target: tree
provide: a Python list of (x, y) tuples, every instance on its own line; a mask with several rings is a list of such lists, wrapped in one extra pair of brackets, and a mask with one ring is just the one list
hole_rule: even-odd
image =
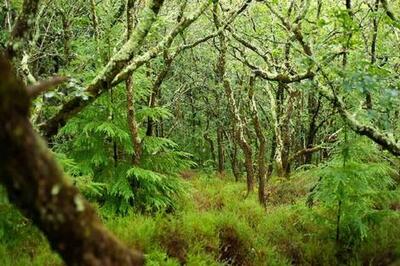
[[(2, 70), (0, 76), (0, 121), (4, 127), (0, 134), (0, 144), (4, 149), (0, 159), (0, 170), (1, 182), (7, 189), (10, 200), (44, 232), (54, 250), (60, 254), (66, 263), (73, 265), (144, 265), (144, 256), (136, 251), (130, 250), (123, 245), (110, 233), (103, 227), (94, 209), (83, 197), (79, 192), (77, 188), (68, 183), (53, 156), (42, 139), (37, 135), (29, 121), (29, 111), (32, 97), (36, 96), (37, 91), (26, 87), (15, 75), (6, 59), (2, 56), (0, 60), (0, 66)], [(42, 91), (48, 88), (47, 84), (41, 87)]]

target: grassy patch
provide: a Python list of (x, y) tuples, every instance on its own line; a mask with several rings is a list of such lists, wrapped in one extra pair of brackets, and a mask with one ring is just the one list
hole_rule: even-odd
[[(312, 208), (306, 207), (307, 193), (313, 183), (304, 175), (297, 175), (288, 180), (271, 179), (269, 185), (270, 200), (266, 210), (260, 206), (255, 194), (245, 198), (245, 183), (234, 183), (229, 177), (218, 177), (202, 174), (195, 176), (191, 175), (187, 180), (189, 192), (179, 203), (175, 212), (152, 215), (132, 214), (125, 216), (115, 216), (100, 208), (104, 222), (116, 235), (130, 247), (142, 250), (146, 255), (148, 265), (319, 265), (336, 265), (335, 227), (328, 223), (324, 223), (322, 218), (328, 214), (326, 210), (317, 204)], [(1, 209), (2, 214), (1, 219), (3, 230), (0, 242), (0, 265), (62, 265), (61, 260), (50, 250), (44, 237), (25, 219), (13, 208), (9, 206)], [(369, 237), (363, 242), (356, 255), (347, 263), (356, 265), (371, 264), (388, 265), (400, 259), (400, 226), (400, 216), (398, 210), (392, 210), (379, 225), (371, 227)]]

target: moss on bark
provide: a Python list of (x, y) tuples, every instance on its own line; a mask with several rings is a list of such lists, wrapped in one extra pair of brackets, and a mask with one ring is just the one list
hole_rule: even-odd
[(82, 197), (77, 189), (66, 181), (51, 152), (41, 138), (35, 133), (29, 120), (30, 98), (24, 85), (14, 74), (9, 63), (5, 58), (0, 56), (0, 108), (0, 123), (3, 127), (0, 131), (0, 146), (3, 150), (0, 154), (0, 182), (6, 187), (10, 200), (41, 229), (48, 239), (52, 248), (59, 253), (68, 265), (144, 265), (144, 259), (142, 254), (133, 250), (129, 250), (104, 228), (94, 210), (86, 200)]

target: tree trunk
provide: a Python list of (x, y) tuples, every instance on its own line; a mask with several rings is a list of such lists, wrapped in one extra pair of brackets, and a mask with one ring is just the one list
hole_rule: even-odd
[(276, 151), (276, 137), (274, 133), (273, 132), (273, 136), (271, 142), (272, 143), (271, 148), (270, 156), (269, 161), (267, 172), (267, 176), (270, 177), (272, 174), (273, 173), (274, 159)]
[[(127, 105), (127, 113), (128, 125), (129, 129), (134, 152), (134, 155), (131, 162), (135, 165), (139, 165), (142, 153), (142, 144), (139, 135), (139, 130), (138, 125), (136, 121), (135, 112), (134, 87), (133, 80), (132, 76), (129, 76), (126, 81)], [(129, 39), (133, 29), (133, 12), (134, 0), (128, 0), (127, 5), (127, 37), (129, 41)]]
[(217, 129), (217, 137), (218, 155), (218, 171), (219, 173), (223, 173), (224, 171), (224, 151), (223, 134), (223, 130), (221, 126), (220, 125)]
[(209, 145), (210, 152), (211, 158), (215, 166), (216, 162), (216, 156), (215, 151), (214, 144), (213, 140), (209, 137), (208, 133), (206, 132), (203, 136), (205, 140), (206, 140)]
[(139, 130), (138, 125), (136, 121), (135, 115), (134, 98), (133, 79), (134, 78), (130, 77), (126, 80), (127, 100), (127, 113), (128, 125), (130, 132), (131, 139), (134, 151), (134, 155), (132, 159), (132, 163), (137, 166), (140, 162), (141, 157), (142, 153), (142, 144), (139, 135)]
[(237, 142), (235, 137), (234, 126), (232, 127), (232, 131), (230, 134), (226, 131), (224, 129), (224, 135), (229, 144), (229, 156), (231, 165), (231, 169), (234, 176), (236, 182), (238, 182), (241, 178), (241, 168), (239, 164)]
[(140, 253), (130, 250), (124, 246), (102, 226), (100, 220), (91, 206), (79, 193), (77, 189), (71, 185), (64, 179), (63, 174), (52, 155), (41, 138), (36, 135), (29, 120), (30, 99), (23, 82), (18, 80), (12, 71), (10, 65), (4, 58), (0, 57), (0, 117), (0, 122), (3, 127), (0, 131), (0, 145), (2, 149), (0, 156), (0, 181), (6, 187), (10, 201), (16, 205), (43, 232), (49, 241), (52, 248), (57, 251), (68, 265), (144, 265), (144, 258)]
[(4, 21), (4, 26), (8, 28), (7, 29), (9, 32), (10, 34), (12, 31), (12, 20), (11, 7), (10, 0), (6, 0), (4, 1), (5, 5), (6, 13), (5, 23)]
[[(274, 96), (271, 90), (267, 91), (270, 99), (271, 107), (271, 111), (274, 123), (274, 127), (276, 150), (275, 155), (276, 171), (278, 176), (283, 177), (288, 177), (290, 171), (289, 156), (291, 140), (290, 123), (292, 112), (294, 107), (295, 99), (297, 95), (296, 91), (290, 89), (287, 84), (279, 83), (278, 88), (277, 95)], [(283, 90), (287, 90), (289, 94), (283, 102)], [(285, 114), (281, 111), (284, 105), (285, 107)]]
[[(374, 65), (376, 61), (376, 49), (378, 33), (378, 21), (377, 14), (379, 7), (380, 0), (375, 0), (375, 4), (373, 8), (374, 15), (373, 20), (373, 30), (371, 46), (371, 65)], [(366, 101), (365, 103), (367, 110), (372, 111), (372, 109), (373, 105), (371, 92), (367, 91), (366, 92)]]
[[(314, 94), (310, 93), (308, 96), (308, 115), (310, 118), (309, 126), (306, 138), (306, 149), (312, 148), (314, 145), (316, 135), (318, 130), (316, 122), (317, 122), (317, 118), (319, 114), (321, 104), (321, 100), (320, 98), (316, 99)], [(312, 161), (312, 154), (314, 153), (306, 153), (304, 156), (304, 163), (309, 165)]]
[(250, 109), (252, 117), (253, 124), (259, 144), (259, 147), (257, 161), (257, 170), (258, 186), (259, 184), (258, 191), (258, 196), (260, 204), (265, 207), (266, 205), (265, 187), (267, 170), (265, 159), (266, 147), (266, 140), (261, 124), (255, 100), (254, 92), (255, 78), (253, 75), (250, 80), (248, 91), (248, 95), (250, 103)]
[[(346, 32), (345, 30), (345, 34), (347, 35), (346, 42), (343, 46), (343, 51), (344, 49), (343, 56), (342, 65), (345, 66), (347, 65), (349, 49), (350, 44), (352, 36), (353, 35), (351, 31), (350, 32)], [(353, 18), (352, 5), (351, 0), (346, 0), (345, 6), (346, 4), (346, 10), (348, 14), (350, 19), (352, 20)]]
[(241, 144), (239, 144), (243, 151), (245, 159), (245, 166), (247, 177), (246, 175), (247, 191), (247, 195), (248, 195), (254, 191), (254, 171), (252, 155), (252, 151), (251, 147), (245, 139), (244, 140), (243, 134), (238, 132), (236, 135), (237, 135), (237, 141)]
[[(149, 101), (149, 108), (153, 108), (157, 106), (157, 99), (161, 97), (161, 86), (166, 77), (170, 70), (172, 65), (173, 59), (166, 56), (164, 59), (164, 64), (163, 68), (158, 75), (154, 83), (152, 88), (152, 92)], [(154, 135), (154, 124), (153, 118), (149, 117), (148, 117), (147, 124), (146, 136), (150, 136)]]
[[(247, 141), (244, 135), (244, 127), (242, 119), (241, 119), (239, 110), (236, 104), (236, 101), (231, 87), (230, 82), (225, 73), (227, 44), (225, 35), (223, 30), (219, 34), (220, 48), (216, 71), (217, 73), (217, 81), (222, 82), (225, 94), (228, 99), (229, 108), (234, 119), (235, 131), (236, 138), (240, 146), (243, 151), (245, 158), (245, 166), (247, 174), (247, 195), (254, 191), (254, 174), (252, 154), (252, 150), (250, 145)], [(217, 3), (214, 3), (213, 10), (214, 22), (217, 29), (221, 28), (220, 27), (220, 22), (218, 17), (219, 11)]]
[[(15, 56), (21, 57), (21, 53), (24, 46), (31, 38), (30, 32), (32, 28), (31, 26), (35, 21), (35, 17), (36, 17), (39, 5), (39, 0), (24, 0), (22, 7), (22, 11), (17, 18), (11, 33), (10, 40), (7, 44), (6, 50), (5, 51), (5, 55), (8, 59), (12, 60)], [(7, 0), (6, 3), (10, 8), (10, 4)], [(8, 20), (10, 24), (10, 16)]]
[(236, 182), (238, 182), (241, 178), (241, 173), (239, 164), (238, 153), (237, 145), (235, 140), (233, 139), (231, 154), (231, 166), (234, 177)]
[[(95, 40), (96, 41), (96, 45), (99, 46), (99, 43), (98, 43), (100, 35), (98, 27), (98, 23), (99, 25), (96, 9), (96, 2), (95, 0), (91, 0), (91, 17)], [(99, 47), (97, 47), (97, 51), (99, 52)]]
[(64, 65), (67, 67), (70, 61), (71, 54), (70, 50), (71, 50), (70, 44), (71, 38), (71, 32), (70, 27), (69, 14), (67, 14), (61, 13), (62, 24), (63, 32), (63, 43), (64, 61)]

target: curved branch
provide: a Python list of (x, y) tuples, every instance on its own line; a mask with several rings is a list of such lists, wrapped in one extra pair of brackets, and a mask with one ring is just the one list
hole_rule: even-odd
[(334, 91), (334, 86), (325, 73), (322, 70), (321, 72), (323, 76), (333, 92), (334, 93), (330, 92), (327, 88), (320, 86), (317, 87), (317, 90), (326, 98), (332, 102), (343, 118), (350, 126), (352, 130), (356, 132), (357, 134), (365, 136), (381, 146), (385, 150), (396, 156), (400, 156), (400, 143), (395, 141), (394, 138), (384, 133), (380, 132), (380, 130), (369, 125), (367, 125), (357, 120), (354, 115), (349, 112), (346, 107), (345, 103), (341, 97), (337, 95)]
[(92, 81), (88, 86), (85, 91), (87, 93), (88, 99), (77, 96), (65, 103), (57, 113), (43, 124), (39, 126), (42, 135), (48, 139), (57, 134), (59, 129), (64, 126), (69, 119), (93, 101), (104, 92), (111, 88), (111, 83), (114, 78), (121, 70), (133, 57), (139, 50), (152, 25), (156, 19), (164, 0), (151, 0), (147, 5), (143, 12), (143, 17), (139, 25), (135, 29), (131, 36), (123, 46), (110, 60), (102, 70)]

